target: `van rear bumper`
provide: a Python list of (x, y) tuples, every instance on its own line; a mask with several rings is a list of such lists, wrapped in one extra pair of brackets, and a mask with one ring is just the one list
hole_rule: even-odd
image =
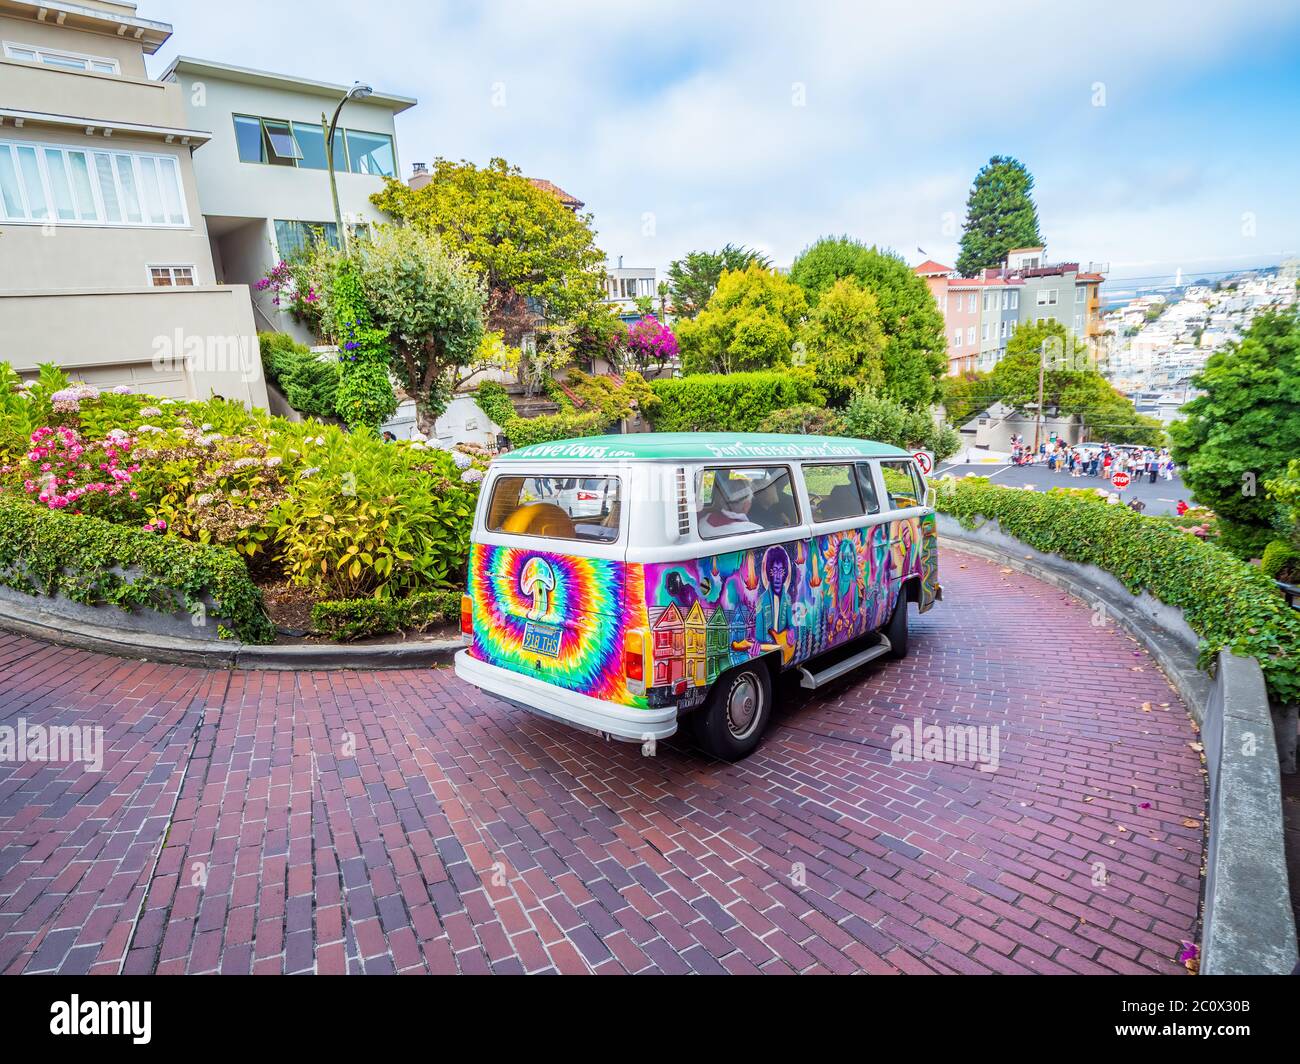
[(643, 709), (594, 698), (560, 688), (526, 675), (482, 662), (470, 656), (468, 650), (462, 650), (455, 655), (455, 671), (458, 677), (504, 701), (543, 716), (593, 732), (625, 741), (638, 742), (667, 738), (677, 731), (677, 708)]

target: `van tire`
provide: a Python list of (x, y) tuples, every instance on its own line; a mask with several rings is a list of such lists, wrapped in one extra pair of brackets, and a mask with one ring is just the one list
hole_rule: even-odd
[[(772, 687), (768, 668), (759, 660), (724, 674), (716, 680), (705, 705), (693, 715), (695, 738), (703, 749), (721, 760), (732, 762), (746, 758), (757, 748), (770, 721), (772, 713)], [(752, 716), (746, 716), (747, 701), (753, 699)]]
[(908, 586), (902, 585), (899, 590), (897, 603), (893, 614), (884, 634), (890, 640), (891, 648), (887, 656), (892, 660), (901, 660), (907, 657), (909, 628), (908, 623)]

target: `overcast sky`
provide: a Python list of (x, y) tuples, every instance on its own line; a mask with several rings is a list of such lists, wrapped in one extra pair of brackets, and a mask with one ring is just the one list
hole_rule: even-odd
[(382, 90), (417, 97), (421, 104), (397, 119), (403, 178), (416, 160), (504, 157), (532, 176), (549, 178), (587, 203), (606, 254), (661, 269), (687, 250), (735, 242), (763, 248), (782, 266), (819, 235), (844, 232), (920, 261), (919, 249), (950, 265), (955, 258), (966, 194), (975, 172), (993, 153), (1017, 156), (1033, 171), (1043, 234), (1052, 258), (1110, 263), (1112, 277), (1156, 275), (1179, 267), (1193, 273), (1274, 262), (1300, 247), (1300, 4), (1270, 0), (1245, 2), (923, 3), (660, 0), (650, 3), (489, 0), (475, 3), (314, 0), (139, 0), (139, 15), (173, 23), (176, 35), (150, 65), (155, 75), (178, 53), (325, 81), (367, 81)]

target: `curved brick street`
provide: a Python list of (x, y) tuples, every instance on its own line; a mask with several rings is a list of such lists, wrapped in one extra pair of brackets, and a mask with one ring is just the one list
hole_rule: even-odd
[[(0, 970), (8, 972), (522, 972), (554, 971), (1181, 972), (1173, 955), (1197, 930), (1205, 789), (1191, 721), (1163, 674), (1125, 633), (1092, 625), (1092, 612), (1054, 587), (947, 549), (942, 560), (947, 602), (915, 622), (907, 661), (868, 669), (813, 697), (785, 687), (774, 727), (757, 755), (735, 767), (707, 761), (675, 739), (653, 759), (512, 709), (459, 682), (449, 670), (382, 673), (231, 673), (121, 661), (0, 633), (0, 724), (103, 724), (108, 751), (101, 776), (74, 765), (0, 764)], [(890, 763), (891, 729), (923, 723), (1000, 726), (999, 771), (982, 774), (974, 764)]]

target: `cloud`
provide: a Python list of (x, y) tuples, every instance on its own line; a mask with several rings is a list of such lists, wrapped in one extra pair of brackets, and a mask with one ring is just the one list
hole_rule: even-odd
[[(608, 254), (659, 268), (691, 248), (734, 242), (762, 246), (784, 264), (817, 235), (844, 231), (913, 255), (918, 244), (937, 257), (954, 257), (966, 192), (976, 170), (993, 154), (1016, 154), (1034, 171), (1044, 228), (1055, 252), (1085, 259), (1147, 259), (1167, 255), (1243, 253), (1232, 222), (1204, 225), (1205, 218), (1237, 219), (1251, 198), (1260, 217), (1277, 215), (1275, 245), (1300, 245), (1300, 226), (1282, 181), (1245, 188), (1231, 163), (1256, 171), (1294, 173), (1297, 149), (1275, 133), (1271, 141), (1246, 135), (1251, 120), (1285, 129), (1300, 103), (1294, 70), (1237, 108), (1243, 129), (1209, 125), (1204, 99), (1231, 95), (1235, 72), (1252, 66), (1284, 70), (1300, 35), (1300, 10), (1279, 0), (1264, 0), (1245, 10), (1177, 2), (1078, 5), (833, 3), (716, 5), (670, 0), (642, 7), (590, 2), (382, 5), (225, 0), (218, 6), (142, 0), (141, 15), (174, 21), (179, 51), (340, 83), (359, 78), (420, 99), (420, 106), (398, 119), (402, 160), (505, 157), (532, 175), (548, 177), (587, 202)], [(1241, 154), (1223, 159), (1225, 139)]]

